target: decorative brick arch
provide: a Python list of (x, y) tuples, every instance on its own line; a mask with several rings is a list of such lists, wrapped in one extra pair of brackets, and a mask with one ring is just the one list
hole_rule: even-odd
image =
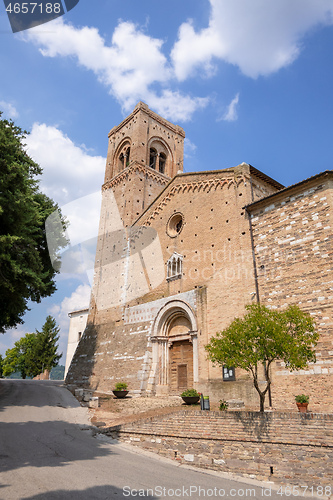
[(195, 315), (192, 309), (185, 301), (179, 300), (170, 300), (160, 309), (155, 318), (152, 331), (152, 337), (163, 336), (167, 336), (167, 326), (171, 319), (176, 315), (182, 315), (188, 318), (191, 324), (191, 332), (197, 332), (197, 323)]
[[(114, 172), (118, 173), (122, 171), (121, 170), (125, 169), (127, 165), (126, 165), (124, 160), (124, 165), (121, 169), (119, 164), (120, 158), (120, 156), (123, 155), (125, 156), (128, 150), (130, 150), (131, 146), (131, 138), (129, 137), (125, 137), (118, 146), (114, 155), (113, 161), (114, 167)], [(129, 157), (128, 160), (129, 162)]]
[[(153, 149), (155, 150), (158, 158), (162, 155), (166, 155), (165, 156), (166, 161), (165, 161), (164, 174), (171, 177), (175, 174), (171, 170), (173, 163), (173, 155), (171, 150), (167, 142), (163, 140), (160, 136), (154, 136), (149, 139), (147, 150), (147, 157), (146, 164), (150, 167), (150, 150)], [(157, 169), (158, 171), (158, 164)]]

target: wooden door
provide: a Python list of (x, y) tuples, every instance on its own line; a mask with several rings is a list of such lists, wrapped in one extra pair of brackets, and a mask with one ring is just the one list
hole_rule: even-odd
[(193, 347), (189, 340), (185, 340), (183, 341), (174, 341), (170, 349), (169, 356), (170, 361), (169, 380), (169, 389), (170, 393), (177, 394), (188, 388), (193, 388)]
[(179, 390), (183, 390), (187, 389), (187, 368), (188, 368), (187, 364), (177, 365), (177, 376), (178, 382), (177, 387)]

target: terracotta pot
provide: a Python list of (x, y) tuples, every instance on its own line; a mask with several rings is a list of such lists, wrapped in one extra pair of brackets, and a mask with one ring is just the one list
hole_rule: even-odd
[(308, 403), (300, 403), (296, 402), (296, 404), (298, 408), (299, 412), (307, 413), (307, 411)]
[(116, 397), (117, 398), (125, 398), (129, 391), (127, 390), (114, 390), (112, 391), (113, 393)]

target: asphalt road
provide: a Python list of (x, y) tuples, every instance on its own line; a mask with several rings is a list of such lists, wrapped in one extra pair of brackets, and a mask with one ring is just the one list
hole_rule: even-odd
[(89, 423), (87, 409), (82, 407), (61, 382), (48, 381), (0, 380), (0, 500), (7, 500), (76, 500), (143, 498), (153, 499), (162, 498), (190, 498), (194, 499), (209, 498), (261, 498), (281, 499), (285, 497), (270, 488), (270, 484), (250, 483), (231, 480), (218, 473), (201, 471), (185, 466), (180, 466), (171, 461), (123, 444), (119, 444), (101, 435), (94, 435)]

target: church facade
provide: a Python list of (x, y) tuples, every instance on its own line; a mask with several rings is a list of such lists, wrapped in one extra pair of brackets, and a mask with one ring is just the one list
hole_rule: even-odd
[(99, 392), (111, 392), (117, 382), (126, 381), (131, 391), (140, 395), (179, 394), (185, 389), (193, 387), (214, 399), (241, 399), (248, 408), (258, 408), (258, 398), (250, 376), (240, 370), (223, 370), (208, 362), (204, 347), (212, 336), (229, 325), (234, 318), (244, 314), (246, 305), (259, 301), (272, 308), (281, 309), (290, 304), (297, 304), (313, 316), (320, 334), (316, 363), (303, 371), (291, 373), (278, 361), (272, 369), (272, 404), (278, 408), (294, 408), (294, 395), (301, 393), (310, 394), (311, 408), (332, 411), (333, 367), (333, 239), (332, 231), (333, 177), (329, 170), (287, 188), (250, 165), (244, 163), (233, 168), (193, 173), (183, 173), (184, 131), (153, 112), (143, 103), (139, 103), (131, 114), (110, 132), (105, 177), (102, 189), (102, 205), (92, 292), (87, 325), (76, 350), (66, 378), (69, 387), (88, 387)]

